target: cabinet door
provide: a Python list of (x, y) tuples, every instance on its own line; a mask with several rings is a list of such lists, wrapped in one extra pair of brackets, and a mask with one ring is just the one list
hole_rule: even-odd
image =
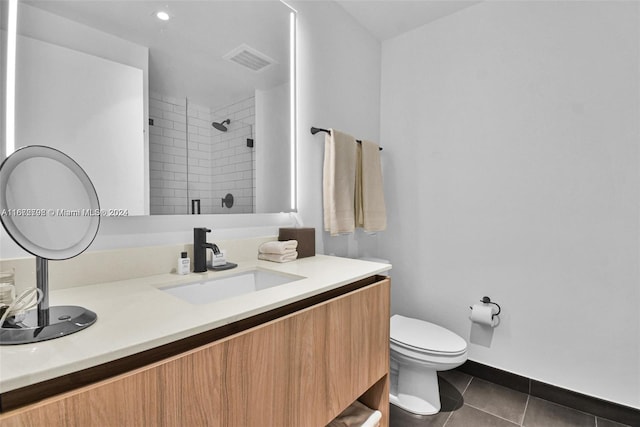
[(356, 399), (364, 394), (366, 403), (374, 402), (384, 414), (383, 425), (387, 425), (388, 411), (389, 278), (377, 283), (207, 345), (132, 372), (1, 415), (1, 426), (125, 426), (278, 426), (324, 426)]

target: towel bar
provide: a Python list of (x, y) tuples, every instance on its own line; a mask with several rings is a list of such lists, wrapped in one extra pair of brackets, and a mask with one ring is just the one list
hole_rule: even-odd
[[(330, 130), (324, 129), (323, 128), (311, 127), (310, 130), (311, 134), (314, 135), (318, 133), (319, 132), (324, 132), (329, 134), (331, 133)], [(363, 142), (360, 140), (356, 140), (357, 143), (361, 144)], [(379, 147), (379, 150), (381, 151), (384, 149), (381, 147)]]

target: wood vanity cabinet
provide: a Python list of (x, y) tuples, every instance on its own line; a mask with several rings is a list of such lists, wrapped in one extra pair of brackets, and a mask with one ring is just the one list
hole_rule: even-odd
[(358, 400), (383, 413), (381, 426), (388, 427), (389, 315), (389, 279), (384, 279), (342, 295), (294, 312), (200, 347), (117, 376), (46, 399), (0, 415), (0, 426), (228, 426), (323, 427), (354, 401)]

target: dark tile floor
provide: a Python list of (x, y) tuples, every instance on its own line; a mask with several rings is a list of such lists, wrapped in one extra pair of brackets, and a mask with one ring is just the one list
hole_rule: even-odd
[(516, 426), (531, 427), (624, 427), (624, 425), (553, 403), (476, 378), (456, 370), (439, 372), (439, 380), (442, 409), (438, 414), (430, 416), (417, 416), (391, 405), (390, 416), (390, 427), (512, 427)]

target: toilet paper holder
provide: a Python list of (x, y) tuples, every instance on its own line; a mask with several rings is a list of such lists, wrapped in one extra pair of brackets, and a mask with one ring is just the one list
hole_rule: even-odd
[[(497, 312), (492, 314), (492, 319), (496, 316), (500, 314), (501, 310), (501, 308), (499, 304), (495, 302), (491, 301), (490, 297), (486, 296), (485, 296), (479, 301), (485, 304), (492, 304), (496, 306), (497, 306), (498, 310)], [(471, 309), (473, 309), (472, 305), (468, 307)]]

